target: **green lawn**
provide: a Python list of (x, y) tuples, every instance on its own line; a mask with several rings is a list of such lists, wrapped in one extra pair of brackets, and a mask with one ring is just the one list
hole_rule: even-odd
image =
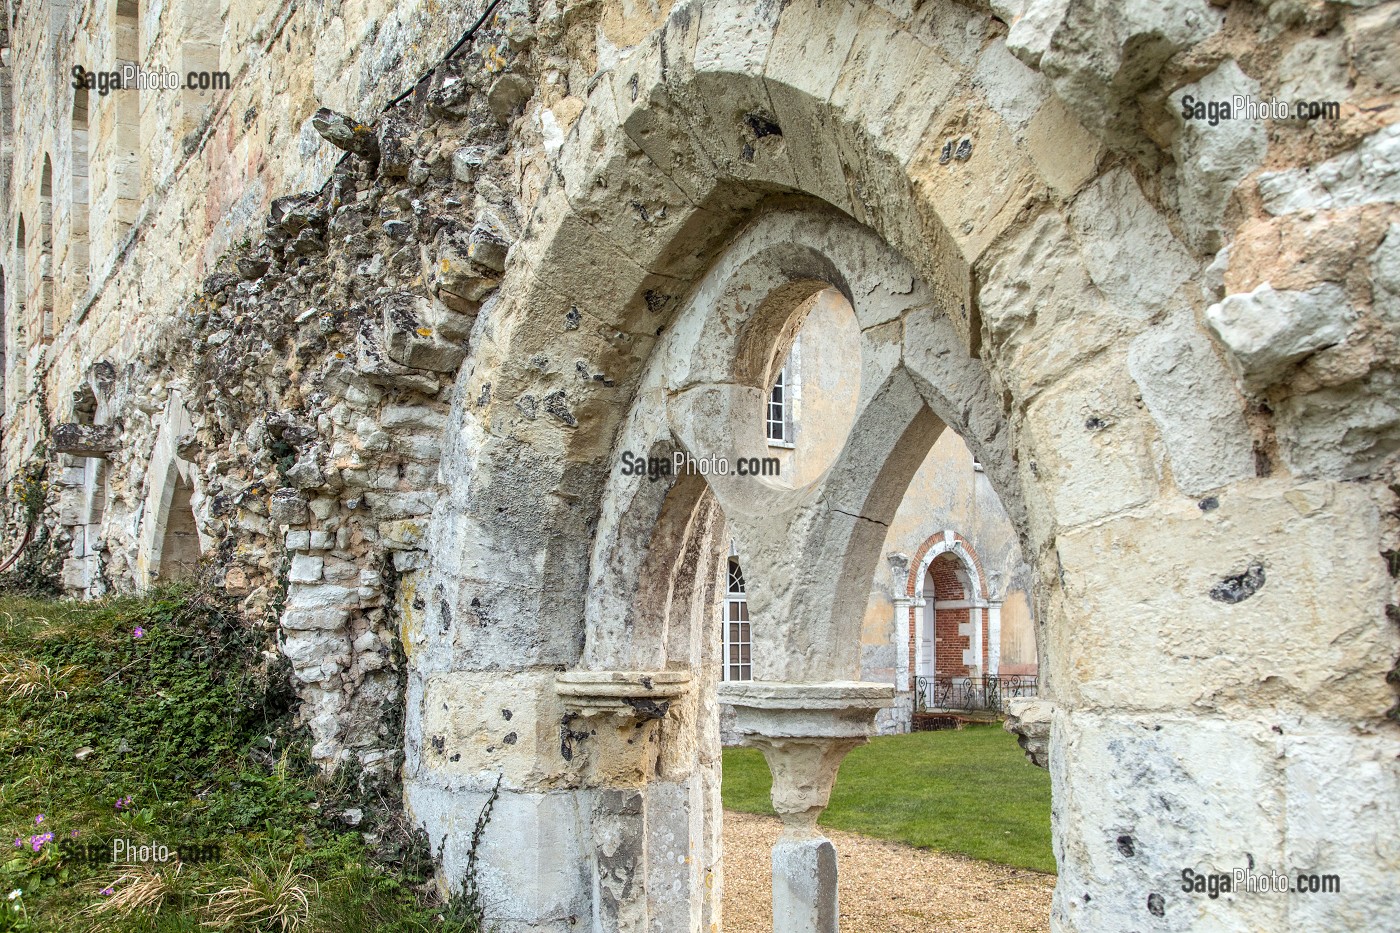
[[(994, 725), (951, 730), (874, 738), (869, 745), (853, 749), (841, 767), (831, 800), (820, 821), (821, 825), (999, 863), (1048, 872), (1055, 871), (1050, 838), (1050, 775), (1026, 761), (1013, 736)], [(758, 751), (744, 747), (724, 750), (723, 803), (728, 809), (771, 814), (769, 769)]]

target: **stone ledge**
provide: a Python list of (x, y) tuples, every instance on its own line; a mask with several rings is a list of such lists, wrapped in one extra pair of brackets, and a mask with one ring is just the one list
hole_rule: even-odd
[(688, 671), (569, 671), (556, 675), (556, 690), (571, 713), (584, 716), (606, 713), (620, 713), (645, 719), (664, 717), (672, 701), (689, 692), (691, 677)]

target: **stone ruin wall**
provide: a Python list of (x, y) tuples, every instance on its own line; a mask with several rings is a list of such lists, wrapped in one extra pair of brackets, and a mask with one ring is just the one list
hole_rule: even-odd
[[(11, 372), (4, 453), (15, 476), (39, 443), (103, 457), (107, 498), (99, 549), (93, 560), (64, 559), (62, 581), (67, 592), (91, 596), (152, 585), (160, 541), (147, 517), (159, 511), (165, 467), (175, 456), (195, 468), (194, 502), (209, 581), (240, 599), (250, 619), (280, 618), (283, 654), (291, 661), (316, 742), (313, 755), (328, 766), (353, 751), (363, 767), (379, 767), (401, 742), (395, 704), (403, 677), (390, 601), (397, 592), (410, 601), (427, 521), (441, 490), (436, 469), (453, 380), (483, 299), (497, 285), (542, 160), (544, 125), (521, 117), (526, 100), (548, 100), (567, 114), (567, 74), (579, 83), (582, 65), (563, 56), (565, 16), (541, 25), (554, 34), (554, 50), (535, 54), (537, 30), (523, 6), (503, 4), (455, 60), (414, 84), (483, 11), (419, 11), (386, 43), (344, 46), (326, 35), (381, 35), (403, 12), (347, 23), (286, 4), (228, 14), (267, 58), (221, 62), (241, 79), (200, 130), (201, 148), (167, 173), (113, 257), (94, 256), (90, 293), (56, 255), (57, 307), (75, 306), (37, 363), (45, 392), (26, 394), (23, 369)], [(62, 560), (88, 507), (81, 457), (53, 454), (46, 522)], [(63, 159), (64, 134), (47, 132), (42, 118), (72, 87), (49, 82), (21, 87), (30, 97), (16, 111), (21, 139), (41, 140)], [(72, 432), (75, 398), (96, 398), (95, 428)], [(37, 42), (14, 46), (21, 67), (58, 67), (58, 58), (37, 62)], [(327, 110), (324, 121), (300, 113), (321, 100), (353, 109), (365, 122)], [(375, 110), (402, 88), (413, 96), (385, 117)], [(78, 43), (72, 60), (100, 61), (100, 44)], [(145, 62), (161, 62), (168, 46), (154, 41)], [(21, 20), (13, 34), (43, 31), (44, 23)], [(19, 203), (34, 192), (11, 174)], [(54, 243), (65, 240), (60, 217)]]
[[(866, 45), (914, 43), (960, 65), (950, 86), (923, 89), (952, 105), (928, 135), (970, 145), (965, 174), (947, 183), (934, 145), (912, 162), (979, 285), (970, 333), (1008, 401), (1027, 499), (1026, 551), (1037, 565), (1042, 668), (1065, 709), (1053, 741), (1080, 754), (1056, 765), (1058, 927), (1116, 929), (1109, 889), (1136, 885), (1140, 868), (1108, 867), (1080, 825), (1106, 831), (1117, 817), (1086, 795), (1087, 776), (1114, 773), (1111, 719), (1203, 703), (1224, 724), (1274, 697), (1293, 721), (1312, 714), (1356, 723), (1358, 779), (1336, 793), (1359, 813), (1395, 784), (1381, 764), (1394, 682), (1399, 420), (1395, 385), (1400, 327), (1400, 140), (1394, 46), (1400, 3), (1206, 3), (885, 2), (781, 14), (839, 21)], [(481, 11), (426, 3), (355, 6), (354, 20), (296, 3), (230, 3), (221, 63), (236, 80), (194, 136), (175, 137), (171, 100), (142, 113), (146, 194), (125, 238), (91, 234), (92, 270), (85, 287), (65, 266), (66, 214), (54, 204), (56, 330), (51, 344), (20, 362), (7, 347), (3, 460), (14, 478), (88, 389), (96, 399), (96, 430), (70, 432), (71, 450), (110, 448), (100, 574), (69, 578), (90, 594), (146, 585), (143, 521), (153, 509), (151, 471), (176, 455), (194, 466), (196, 515), (213, 580), (241, 598), (251, 617), (276, 618), (322, 761), (388, 766), (404, 736), (391, 716), (425, 625), (444, 611), (425, 593), (430, 516), (462, 476), (438, 474), (446, 430), (454, 465), (469, 462), (478, 420), (544, 439), (579, 422), (580, 398), (612, 377), (598, 362), (540, 358), (552, 391), (492, 397), (492, 373), (526, 365), (503, 355), (523, 326), (575, 332), (580, 316), (492, 315), (513, 280), (538, 262), (529, 220), (581, 164), (578, 125), (595, 82), (664, 29), (672, 5), (505, 3), (453, 60), (433, 68)], [(1152, 553), (1172, 553), (1169, 535), (1196, 514), (1238, 525), (1241, 546), (1183, 558), (1168, 574), (1217, 584), (1224, 603), (1251, 598), (1264, 572), (1205, 560), (1266, 547), (1268, 522), (1339, 548), (1306, 566), (1355, 583), (1335, 604), (1357, 618), (1311, 656), (1289, 658), (1293, 684), (1265, 675), (1250, 696), (1227, 689), (1198, 701), (1173, 670), (1114, 685), (1108, 672), (1141, 669), (1141, 654), (1120, 657), (1111, 632), (1142, 612), (1114, 561), (1131, 539)], [(61, 179), (72, 152), (60, 121), (68, 60), (111, 58), (86, 5), (56, 16), (29, 2), (11, 13), (5, 263), (9, 311), (17, 205), (35, 204), (43, 151)], [(1243, 122), (1212, 127), (1176, 117), (1183, 94), (1214, 100), (1249, 89), (1258, 96), (1342, 101), (1341, 119), (1307, 126)], [(548, 729), (503, 752), (520, 795), (538, 795), (582, 781), (577, 765), (545, 762)], [(898, 87), (872, 82), (853, 92), (832, 75), (876, 136), (909, 137)], [(1191, 739), (1174, 723), (1144, 771), (1150, 784), (1187, 748), (1203, 774), (1230, 744), (1215, 726)], [(731, 23), (732, 69), (743, 74), (747, 30), (772, 29), (781, 11), (712, 5), (701, 20), (712, 33)], [(61, 548), (78, 510), (71, 462), (54, 455), (46, 521)], [(554, 715), (534, 676), (505, 663), (474, 703), (519, 690), (518, 714)], [(1096, 530), (1100, 518), (1154, 501), (1143, 475), (1155, 473), (1194, 501)], [(150, 25), (149, 63), (176, 61), (180, 29), (169, 10)], [(868, 189), (878, 170), (847, 167), (868, 218), (903, 192)], [(418, 762), (419, 783), (441, 782), (441, 801), (473, 788), (465, 761), (445, 777)], [(461, 828), (434, 803), (422, 815), (461, 863)], [(1365, 887), (1389, 856), (1360, 853), (1345, 864)], [(1238, 483), (1255, 514), (1220, 509), (1219, 490)], [(1366, 617), (1379, 595), (1393, 619), (1378, 645)], [(613, 210), (652, 219), (656, 204), (613, 197)], [(1115, 622), (1068, 631), (1056, 621), (1087, 616)], [(1184, 314), (1174, 293), (1182, 281), (1199, 284)], [(1136, 321), (1104, 314), (1116, 302), (1142, 309)], [(1299, 750), (1305, 782), (1320, 745)], [(114, 129), (94, 120), (95, 152)], [(1074, 885), (1106, 891), (1094, 907)], [(497, 878), (496, 904), (518, 894)], [(556, 928), (520, 918), (511, 929)], [(1237, 779), (1273, 787), (1265, 773)]]

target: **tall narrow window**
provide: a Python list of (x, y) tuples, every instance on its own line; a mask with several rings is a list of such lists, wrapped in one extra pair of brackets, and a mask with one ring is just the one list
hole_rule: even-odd
[(768, 403), (767, 424), (767, 436), (770, 441), (782, 443), (788, 440), (786, 430), (786, 417), (788, 401), (786, 393), (787, 373), (787, 368), (785, 365), (778, 375), (771, 389)]
[[(15, 370), (17, 374), (22, 372), (28, 350), (27, 333), (28, 284), (27, 235), (25, 219), (22, 214), (18, 220), (15, 245), (16, 249), (13, 328), (11, 332), (15, 357)], [(17, 390), (22, 383), (23, 376), (19, 375), (16, 380), (15, 386)]]
[(180, 72), (182, 76), (192, 76), (180, 93), (175, 133), (177, 143), (183, 143), (186, 151), (190, 151), (207, 116), (212, 110), (216, 94), (225, 88), (220, 76), (221, 46), (224, 26), (220, 0), (184, 0), (181, 10)]
[(32, 334), (39, 343), (47, 344), (52, 341), (54, 331), (52, 201), (52, 167), (50, 157), (45, 154), (41, 177), (39, 207), (40, 219), (38, 269), (38, 292), (35, 304)]
[(4, 267), (0, 267), (0, 403), (4, 403), (6, 399), (6, 387), (9, 378), (8, 361), (9, 333), (10, 312), (7, 304), (6, 283)]
[(745, 582), (739, 563), (732, 558), (728, 561), (726, 594), (723, 610), (723, 648), (722, 679), (728, 681), (746, 681), (752, 679), (751, 655), (751, 632), (745, 590)]
[(73, 277), (75, 298), (79, 298), (88, 278), (89, 195), (88, 98), (87, 89), (75, 90), (70, 124), (71, 164), (68, 257), (65, 267)]
[(800, 392), (799, 377), (802, 338), (800, 332), (795, 339), (770, 390), (766, 415), (766, 435), (770, 446), (794, 447), (796, 438), (796, 419)]

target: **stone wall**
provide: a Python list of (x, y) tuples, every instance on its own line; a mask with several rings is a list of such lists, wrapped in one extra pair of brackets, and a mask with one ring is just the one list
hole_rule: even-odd
[[(1059, 880), (1051, 926), (1062, 930), (1360, 928), (1396, 916), (1396, 773), (1397, 325), (1397, 3), (1013, 0), (978, 3), (500, 3), (475, 36), (453, 49), (483, 8), (422, 2), (320, 5), (248, 0), (209, 12), (196, 2), (25, 4), (6, 8), (5, 399), (0, 451), (8, 480), (42, 459), (56, 479), (40, 509), (12, 488), (6, 541), (40, 526), (70, 560), (64, 579), (84, 593), (148, 586), (184, 479), (209, 580), (237, 594), (291, 662), (318, 759), (392, 769), (401, 742), (406, 805), (439, 851), (444, 885), (459, 884), (478, 808), (501, 782), (480, 865), (489, 916), (501, 930), (699, 930), (721, 921), (713, 561), (731, 538), (753, 579), (756, 673), (750, 734), (797, 781), (806, 766), (825, 782), (882, 701), (858, 687), (862, 616), (899, 501), (945, 426), (967, 441), (1030, 563), (1044, 701), (1033, 722), (1048, 729)], [(767, 368), (798, 304), (827, 287), (843, 291), (860, 325), (861, 390), (845, 446), (812, 488), (779, 495), (692, 476), (639, 484), (618, 475), (621, 450), (733, 454), (760, 447)], [(86, 167), (75, 153), (70, 65), (108, 66), (133, 43), (147, 66), (217, 61), (233, 85), (208, 101), (180, 93), (89, 96)], [(1341, 874), (1346, 898), (1201, 899), (1179, 891), (1182, 868), (1223, 872), (1247, 864)], [(1185, 98), (1217, 102), (1235, 93), (1340, 104), (1317, 120), (1195, 120)], [(88, 172), (87, 270), (73, 195)], [(51, 279), (52, 337), (29, 325)]]

